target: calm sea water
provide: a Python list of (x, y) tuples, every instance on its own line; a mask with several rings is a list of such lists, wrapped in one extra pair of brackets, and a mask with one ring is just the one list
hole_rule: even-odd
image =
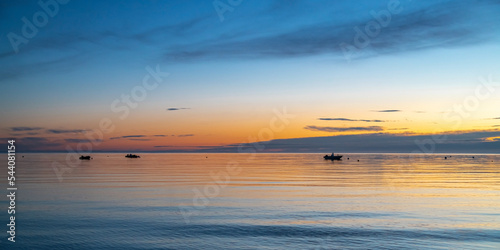
[[(17, 228), (16, 243), (7, 242), (7, 233), (0, 239), (1, 249), (279, 249), (396, 249), (415, 248), (438, 249), (500, 249), (500, 155), (455, 155), (445, 160), (443, 155), (428, 155), (421, 157), (397, 154), (345, 154), (342, 161), (324, 161), (321, 154), (258, 154), (253, 156), (244, 154), (143, 154), (141, 159), (126, 159), (123, 154), (93, 154), (94, 160), (83, 161), (70, 172), (63, 173), (60, 182), (52, 166), (53, 162), (65, 163), (66, 154), (27, 154), (17, 162)], [(7, 203), (3, 194), (1, 218), (4, 224), (8, 223)], [(5, 180), (7, 170), (0, 175)]]

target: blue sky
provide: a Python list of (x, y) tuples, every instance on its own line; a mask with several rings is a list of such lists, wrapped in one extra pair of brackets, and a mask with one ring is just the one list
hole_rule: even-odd
[[(355, 120), (377, 119), (395, 121), (387, 129), (408, 128), (407, 133), (430, 133), (436, 123), (444, 124), (439, 113), (460, 102), (478, 85), (478, 77), (491, 75), (500, 77), (497, 59), (500, 54), (500, 2), (493, 1), (241, 1), (233, 6), (227, 1), (70, 1), (66, 4), (42, 0), (43, 3), (56, 3), (58, 9), (27, 42), (16, 46), (11, 43), (12, 35), (23, 36), (23, 17), (30, 21), (44, 9), (37, 1), (1, 2), (0, 73), (2, 116), (3, 137), (27, 135), (13, 134), (12, 127), (24, 126), (51, 129), (90, 130), (101, 117), (113, 116), (109, 108), (111, 102), (141, 82), (147, 66), (159, 65), (170, 74), (167, 81), (159, 86), (134, 112), (129, 120), (116, 122), (120, 129), (108, 137), (120, 137), (139, 133), (194, 134), (193, 138), (168, 142), (170, 146), (183, 145), (221, 145), (239, 142), (262, 127), (269, 120), (273, 108), (285, 106), (299, 117), (279, 138), (293, 138), (338, 135), (312, 131), (307, 127), (358, 127), (364, 124), (348, 124), (344, 121), (318, 121), (317, 117), (337, 117)], [(500, 116), (495, 110), (498, 104), (498, 91), (467, 119), (459, 130), (496, 130), (494, 118)], [(374, 33), (363, 46), (355, 45), (359, 29), (366, 37), (370, 24)], [(62, 145), (61, 140), (82, 138), (80, 134), (68, 138), (55, 138), (45, 134), (37, 134), (42, 139)], [(356, 52), (346, 59), (343, 43), (357, 48)], [(394, 114), (371, 113), (371, 110), (395, 109), (404, 111)], [(227, 136), (222, 128), (231, 127), (240, 132)], [(187, 107), (179, 112), (165, 112), (168, 107)], [(222, 14), (214, 6), (224, 6), (230, 9)], [(150, 151), (157, 143), (152, 142), (143, 148)], [(113, 150), (111, 143), (106, 149)]]

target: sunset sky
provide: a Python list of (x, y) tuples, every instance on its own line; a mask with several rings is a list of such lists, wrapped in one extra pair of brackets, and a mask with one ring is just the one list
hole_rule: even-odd
[[(498, 152), (500, 147), (500, 1), (250, 1), (68, 1), (42, 0), (46, 7), (35, 1), (0, 1), (0, 64), (1, 139), (15, 138), (23, 151), (65, 151), (89, 140), (85, 135), (102, 133), (102, 140), (94, 141), (92, 151), (144, 151), (235, 150), (239, 144), (272, 139), (292, 139), (274, 141), (273, 151), (327, 150), (329, 141), (340, 151), (356, 151), (356, 145), (388, 144), (386, 152), (419, 149), (412, 141), (429, 139), (431, 134), (447, 134), (447, 151), (454, 151), (452, 145), (465, 145), (487, 152)], [(115, 129), (103, 132), (100, 125), (104, 120)], [(124, 95), (132, 97), (133, 105), (129, 106), (122, 99)], [(146, 89), (142, 83), (146, 76), (150, 87), (157, 82), (157, 86)], [(317, 144), (321, 138), (327, 138), (327, 143)], [(279, 114), (287, 113), (287, 120)]]

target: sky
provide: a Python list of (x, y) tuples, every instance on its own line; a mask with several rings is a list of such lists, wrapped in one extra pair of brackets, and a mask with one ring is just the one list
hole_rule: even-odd
[(402, 0), (372, 1), (267, 1), (260, 0), (172, 1), (114, 1), (43, 0), (39, 1), (0, 1), (0, 101), (1, 105), (0, 138), (17, 140), (19, 150), (29, 152), (54, 151), (75, 151), (249, 152), (332, 152), (481, 152), (500, 153), (500, 67), (500, 1), (420, 1)]

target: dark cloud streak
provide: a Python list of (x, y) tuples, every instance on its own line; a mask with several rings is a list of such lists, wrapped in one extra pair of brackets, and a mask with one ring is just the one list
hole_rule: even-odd
[(396, 112), (403, 112), (401, 110), (397, 110), (393, 109), (395, 110), (374, 110), (371, 112), (383, 112), (387, 113)]
[(128, 139), (139, 138), (143, 138), (147, 136), (144, 135), (126, 135), (124, 136), (112, 137), (108, 138), (111, 140), (120, 139)]
[(313, 131), (332, 132), (336, 132), (355, 131), (381, 131), (384, 129), (383, 128), (379, 126), (359, 127), (327, 127), (311, 126), (307, 126), (303, 128), (305, 129)]
[(37, 131), (43, 129), (42, 127), (25, 127), (22, 126), (18, 127), (11, 127), (10, 130), (14, 132), (18, 132), (33, 131)]
[(377, 122), (375, 123), (382, 122), (387, 122), (383, 120), (375, 120), (361, 119), (357, 119), (339, 118), (318, 118), (318, 120), (329, 121), (349, 121), (356, 122), (354, 121), (369, 122)]
[(175, 111), (182, 110), (191, 109), (189, 108), (167, 108), (167, 111)]
[[(492, 41), (499, 36), (492, 31), (500, 27), (500, 15), (496, 15), (494, 10), (499, 10), (499, 1), (447, 1), (434, 3), (429, 6), (422, 6), (417, 9), (411, 8), (411, 3), (402, 0), (403, 12), (397, 15), (393, 15), (390, 24), (381, 30), (380, 34), (372, 39), (369, 46), (363, 49), (375, 53), (367, 53), (363, 55), (372, 55), (396, 53), (441, 47), (449, 47), (469, 45)], [(343, 51), (338, 44), (345, 43), (353, 44), (353, 39), (356, 35), (353, 27), (363, 27), (374, 18), (367, 15), (367, 19), (341, 23), (325, 20), (308, 26), (304, 26), (291, 30), (269, 33), (256, 37), (242, 37), (207, 41), (202, 45), (194, 46), (189, 44), (176, 46), (174, 50), (165, 54), (165, 59), (182, 59), (186, 60), (202, 58), (224, 58), (229, 57), (252, 58), (286, 57), (307, 56), (325, 54), (332, 54), (343, 55)]]
[[(462, 133), (447, 133), (436, 136), (430, 135), (418, 135), (375, 133), (351, 135), (342, 135), (322, 137), (297, 138), (287, 139), (279, 139), (260, 143), (267, 143), (264, 152), (301, 152), (305, 153), (320, 152), (324, 153), (329, 152), (333, 149), (337, 152), (392, 153), (425, 153), (416, 142), (421, 142), (425, 140), (434, 140), (435, 144), (435, 150), (431, 153), (497, 153), (500, 146), (500, 141), (496, 140), (490, 141), (484, 139), (489, 138), (500, 137), (500, 131), (496, 130), (494, 131), (482, 131)], [(242, 150), (254, 149), (259, 146), (251, 143), (244, 143), (242, 144), (228, 145), (197, 151), (204, 152), (238, 152)], [(441, 138), (439, 141), (432, 138)]]
[(177, 135), (177, 137), (191, 137), (195, 135), (193, 134), (180, 134), (182, 135)]
[(78, 133), (83, 133), (87, 130), (75, 129), (70, 129), (72, 130), (64, 129), (47, 129), (46, 132), (48, 133), (57, 134), (61, 134)]

